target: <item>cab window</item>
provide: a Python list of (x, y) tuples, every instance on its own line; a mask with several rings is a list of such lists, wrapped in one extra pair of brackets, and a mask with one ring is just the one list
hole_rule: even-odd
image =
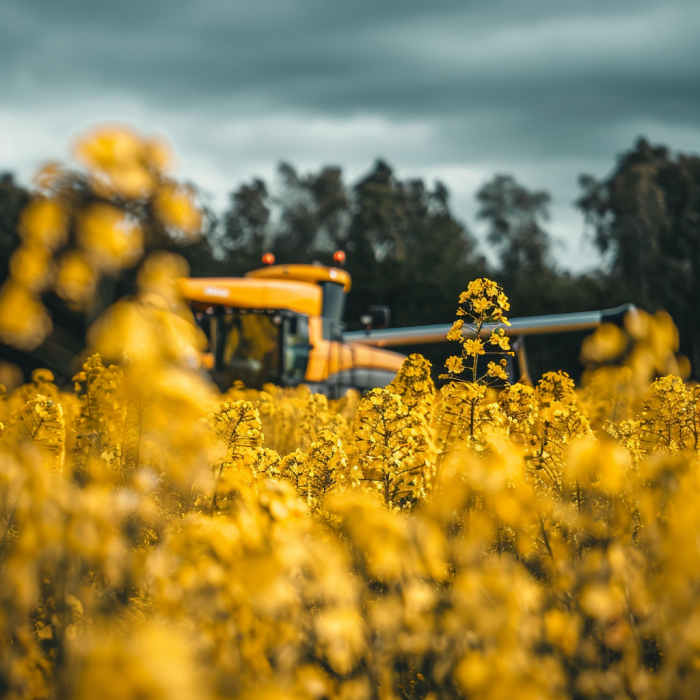
[(280, 329), (281, 317), (270, 314), (250, 313), (234, 310), (217, 309), (210, 316), (208, 336), (211, 350), (214, 355), (214, 379), (222, 389), (228, 388), (236, 381), (241, 381), (246, 387), (260, 389), (266, 382), (278, 382), (280, 374)]
[(308, 363), (310, 347), (309, 340), (308, 317), (300, 314), (295, 314), (284, 318), (283, 323), (283, 368), (284, 374), (283, 381), (285, 385), (297, 385), (304, 380)]

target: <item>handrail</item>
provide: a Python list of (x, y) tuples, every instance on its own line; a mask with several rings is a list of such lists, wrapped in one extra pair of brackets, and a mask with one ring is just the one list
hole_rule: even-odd
[[(503, 328), (507, 336), (533, 335), (590, 330), (605, 322), (620, 324), (627, 313), (637, 311), (633, 304), (627, 303), (611, 309), (583, 312), (524, 317), (510, 319), (510, 326), (503, 324), (491, 324), (483, 327), (480, 334), (482, 338), (487, 338), (495, 328)], [(342, 338), (344, 342), (367, 345), (378, 347), (445, 342), (447, 334), (453, 324), (432, 325), (387, 329), (344, 332)], [(465, 337), (475, 337), (475, 330), (473, 325), (464, 324), (463, 333)]]

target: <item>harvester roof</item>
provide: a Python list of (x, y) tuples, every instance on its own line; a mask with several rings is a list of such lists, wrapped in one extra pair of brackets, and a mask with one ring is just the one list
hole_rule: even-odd
[(322, 306), (322, 289), (318, 285), (290, 278), (286, 280), (278, 279), (232, 278), (198, 278), (182, 279), (180, 283), (184, 296), (192, 302), (203, 304), (216, 304), (239, 308), (272, 310), (285, 309), (309, 315), (320, 315)]
[(292, 280), (316, 284), (323, 282), (333, 282), (342, 284), (346, 294), (351, 288), (351, 278), (349, 273), (343, 269), (318, 265), (298, 264), (290, 264), (288, 265), (273, 265), (254, 270), (246, 273), (247, 278), (263, 279)]

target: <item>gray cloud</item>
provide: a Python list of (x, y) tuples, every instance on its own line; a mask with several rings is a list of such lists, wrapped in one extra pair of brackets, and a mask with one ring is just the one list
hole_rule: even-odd
[(118, 3), (97, 3), (92, 0), (4, 0), (0, 9), (0, 165), (27, 173), (41, 157), (66, 154), (66, 139), (85, 124), (104, 118), (131, 119), (144, 129), (166, 129), (183, 157), (183, 172), (212, 191), (220, 204), (226, 191), (248, 175), (272, 173), (276, 161), (284, 158), (310, 169), (326, 162), (341, 163), (355, 177), (379, 154), (391, 160), (402, 174), (442, 177), (454, 191), (457, 210), (472, 224), (474, 189), (494, 172), (511, 171), (532, 187), (548, 187), (554, 196), (552, 229), (570, 242), (562, 260), (576, 266), (595, 260), (590, 250), (584, 255), (578, 241), (582, 222), (570, 205), (576, 194), (576, 177), (582, 169), (602, 175), (613, 166), (614, 157), (642, 132), (679, 150), (700, 149), (700, 53), (696, 47), (700, 26), (700, 5), (694, 0), (593, 0), (584, 4), (547, 0), (524, 3), (513, 0), (433, 0), (329, 2), (325, 0), (122, 0)]

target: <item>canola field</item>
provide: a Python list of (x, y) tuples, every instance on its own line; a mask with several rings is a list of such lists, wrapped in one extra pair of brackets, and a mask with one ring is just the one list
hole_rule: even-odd
[[(187, 361), (197, 333), (176, 293), (177, 260), (167, 253), (147, 259), (140, 277), (141, 297), (117, 304), (92, 333), (94, 349), (69, 392), (59, 391), (46, 370), (2, 398), (0, 450), (0, 689), (8, 698), (280, 698), (361, 700), (407, 698), (695, 698), (700, 686), (700, 483), (698, 478), (699, 390), (666, 371), (677, 370), (675, 329), (667, 315), (628, 317), (625, 330), (605, 325), (585, 342), (582, 355), (591, 365), (581, 390), (563, 373), (547, 373), (534, 387), (508, 381), (502, 364), (488, 361), (489, 351), (509, 352), (508, 338), (496, 331), (486, 341), (463, 338), (461, 323), (507, 322), (508, 300), (495, 282), (475, 279), (462, 295), (451, 335), (458, 352), (447, 362), (446, 385), (436, 392), (426, 359), (412, 354), (390, 386), (332, 401), (301, 388), (252, 391), (236, 384), (222, 396)], [(608, 367), (605, 360), (626, 351), (624, 363)], [(100, 356), (125, 358), (120, 366), (105, 364)]]
[(90, 307), (103, 276), (138, 267), (138, 295), (116, 302), (89, 330), (90, 349), (70, 391), (58, 388), (49, 370), (35, 370), (30, 383), (3, 392), (0, 401), (0, 695), (15, 700), (185, 700), (204, 699), (380, 700), (630, 698), (642, 700), (698, 698), (700, 685), (700, 387), (684, 382), (688, 361), (677, 357), (677, 331), (666, 313), (628, 315), (623, 329), (605, 323), (581, 347), (588, 369), (579, 388), (562, 372), (548, 373), (534, 387), (508, 377), (501, 357), (511, 349), (505, 333), (465, 338), (462, 324), (507, 324), (508, 301), (502, 288), (487, 279), (472, 280), (460, 297), (443, 387), (436, 391), (426, 359), (411, 355), (389, 387), (330, 401), (303, 388), (254, 391), (235, 384), (223, 396), (197, 367), (203, 339), (178, 291), (177, 279), (188, 273), (181, 257), (157, 249), (192, 238), (203, 224), (191, 191), (167, 176), (168, 149), (125, 130), (107, 130), (78, 141), (76, 152), (88, 174), (51, 165), (38, 174), (35, 193), (20, 222), (21, 245), (10, 262), (11, 276), (0, 292), (0, 338), (19, 347), (34, 348), (50, 333), (51, 321), (41, 299), (49, 289), (76, 311)]

